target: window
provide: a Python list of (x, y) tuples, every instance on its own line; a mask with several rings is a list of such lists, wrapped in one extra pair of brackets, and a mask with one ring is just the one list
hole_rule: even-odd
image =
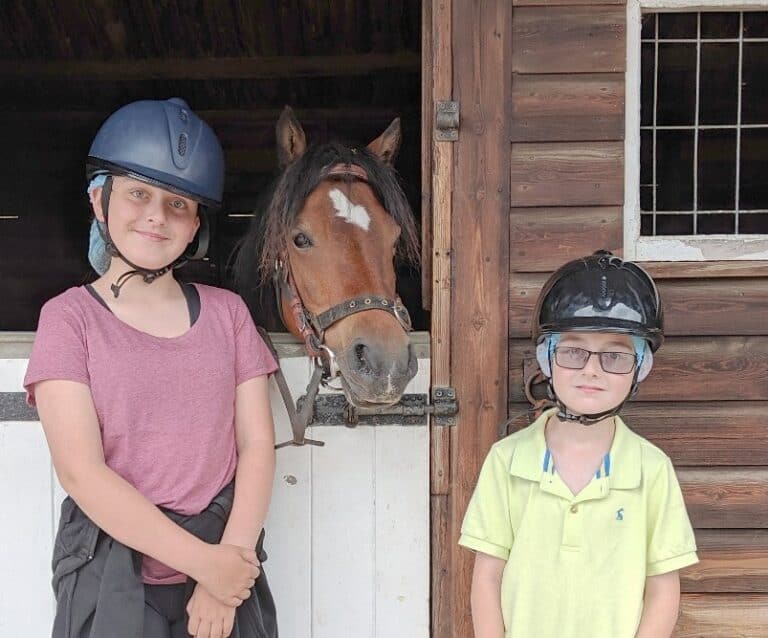
[(625, 217), (628, 221), (625, 245), (637, 260), (768, 259), (768, 58), (768, 11), (697, 11), (693, 5), (690, 10), (671, 12), (645, 6), (646, 2), (636, 0), (628, 10), (627, 119), (627, 160)]

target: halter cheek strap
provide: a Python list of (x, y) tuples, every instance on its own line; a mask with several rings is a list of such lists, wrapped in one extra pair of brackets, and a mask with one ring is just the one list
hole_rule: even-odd
[(412, 329), (409, 313), (398, 296), (393, 299), (377, 295), (367, 295), (348, 299), (320, 313), (312, 314), (306, 310), (296, 285), (287, 258), (276, 262), (273, 278), (278, 312), (282, 322), (286, 323), (282, 310), (282, 300), (287, 299), (296, 327), (304, 341), (308, 354), (313, 357), (322, 357), (328, 360), (331, 368), (335, 362), (335, 355), (324, 343), (325, 332), (332, 325), (351, 315), (370, 310), (381, 310), (394, 316), (407, 333)]

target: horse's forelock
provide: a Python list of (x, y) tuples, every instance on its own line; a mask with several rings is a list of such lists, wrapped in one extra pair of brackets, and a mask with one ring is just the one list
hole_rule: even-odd
[(235, 268), (238, 287), (250, 287), (265, 283), (273, 271), (275, 262), (285, 252), (288, 239), (306, 199), (327, 175), (333, 166), (340, 163), (353, 163), (364, 169), (368, 175), (369, 184), (384, 208), (400, 227), (401, 233), (397, 253), (398, 258), (411, 265), (417, 265), (419, 257), (419, 241), (413, 214), (395, 171), (391, 166), (382, 162), (366, 148), (356, 149), (337, 142), (332, 142), (321, 145), (310, 146), (304, 155), (286, 168), (278, 178), (266, 205), (261, 210), (257, 210), (248, 232), (239, 247)]

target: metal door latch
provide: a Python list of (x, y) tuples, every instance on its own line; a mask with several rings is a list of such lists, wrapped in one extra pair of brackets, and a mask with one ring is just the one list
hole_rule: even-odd
[[(433, 415), (433, 423), (437, 426), (455, 426), (455, 416), (459, 410), (455, 389), (451, 387), (434, 387), (431, 391), (431, 401), (426, 394), (407, 394), (395, 405), (378, 408), (366, 407), (362, 408), (351, 405), (342, 394), (320, 394), (315, 399), (314, 415), (311, 425), (343, 425), (349, 427), (360, 425), (427, 425), (429, 415)], [(303, 395), (297, 404), (300, 409), (306, 399)]]

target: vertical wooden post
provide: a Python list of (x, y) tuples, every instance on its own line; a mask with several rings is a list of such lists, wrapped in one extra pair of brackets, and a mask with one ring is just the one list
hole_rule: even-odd
[[(453, 177), (453, 142), (435, 140), (435, 102), (452, 99), (452, 0), (436, 0), (424, 3), (423, 21), (425, 68), (428, 72), (424, 82), (429, 102), (423, 102), (424, 148), (430, 151), (429, 159), (424, 161), (424, 169), (430, 169), (431, 191), (431, 274), (429, 285), (431, 292), (432, 327), (431, 334), (431, 385), (450, 385), (450, 345), (451, 265), (451, 220)], [(450, 453), (450, 433), (445, 427), (431, 426), (431, 455), (430, 474), (431, 478), (432, 618), (432, 637), (448, 637), (451, 629), (450, 593), (451, 589), (449, 509)]]
[(453, 636), (467, 638), (473, 635), (469, 600), (473, 555), (456, 544), (462, 520), (482, 462), (489, 448), (497, 438), (497, 425), (507, 417), (509, 236), (511, 147), (510, 138), (512, 4), (511, 0), (455, 0), (453, 7), (453, 76), (454, 98), (461, 104), (461, 124), (459, 138), (454, 147), (454, 184), (451, 233), (453, 280), (451, 307), (451, 380), (457, 391), (461, 407), (457, 424), (451, 433), (451, 460), (449, 549), (452, 594), (450, 603), (453, 619)]

